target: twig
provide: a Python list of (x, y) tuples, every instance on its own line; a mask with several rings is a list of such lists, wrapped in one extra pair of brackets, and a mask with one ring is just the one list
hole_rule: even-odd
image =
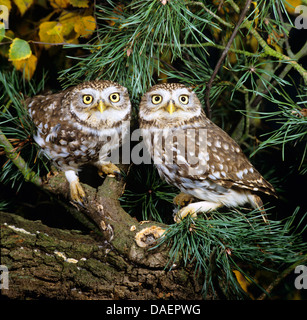
[[(186, 48), (194, 48), (209, 47), (213, 47), (218, 49), (225, 50), (226, 47), (222, 45), (218, 45), (218, 44), (211, 42), (204, 42), (206, 43), (188, 44), (183, 44), (185, 43), (180, 44), (181, 47)], [(256, 57), (254, 56), (260, 57), (264, 57), (268, 55), (265, 53), (255, 53), (243, 50), (231, 48), (229, 48), (229, 51), (232, 52), (245, 55), (245, 56)], [(166, 43), (162, 44), (158, 42), (153, 42), (153, 45), (157, 46), (166, 47), (173, 47), (177, 44), (171, 43)]]
[(55, 43), (45, 42), (30, 40), (28, 42), (30, 43), (42, 45), (48, 45), (52, 46), (65, 45), (71, 45), (70, 43), (66, 42), (59, 42)]
[[(265, 42), (257, 31), (252, 25), (252, 21), (246, 20), (241, 26), (247, 29), (251, 32), (251, 33), (257, 40), (260, 45), (264, 50), (264, 52), (268, 55), (276, 58), (280, 60), (284, 60), (290, 63), (302, 76), (305, 82), (306, 85), (307, 83), (307, 71), (296, 61), (295, 61), (297, 58), (297, 54), (293, 59), (277, 51), (272, 48)], [(231, 5), (237, 13), (239, 12), (239, 8), (235, 3), (233, 0), (228, 0)]]
[(23, 175), (25, 180), (29, 182), (31, 182), (37, 185), (37, 186), (41, 186), (42, 182), (39, 176), (36, 175), (28, 166), (22, 157), (15, 151), (13, 147), (9, 141), (0, 129), (0, 145), (4, 150), (7, 157), (9, 159), (14, 163)]
[(219, 70), (228, 52), (233, 41), (239, 30), (248, 10), (251, 2), (251, 0), (247, 0), (240, 16), (237, 24), (226, 46), (218, 62), (217, 63), (212, 75), (207, 85), (205, 96), (205, 101), (206, 105), (207, 115), (210, 119), (211, 115), (210, 96), (210, 92), (212, 85), (217, 73)]

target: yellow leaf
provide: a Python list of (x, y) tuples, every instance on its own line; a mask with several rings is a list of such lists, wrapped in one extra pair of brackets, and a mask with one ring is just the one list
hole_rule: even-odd
[(54, 27), (46, 32), (47, 34), (47, 35), (51, 36), (55, 36), (61, 34), (63, 29), (63, 28), (62, 24), (58, 23), (57, 23)]
[(254, 299), (253, 295), (249, 292), (248, 288), (251, 283), (251, 281), (244, 276), (241, 272), (237, 270), (233, 270), (234, 273), (238, 282), (243, 290), (253, 299)]
[(57, 9), (60, 8), (65, 8), (70, 4), (69, 1), (70, 0), (49, 0), (50, 3), (52, 7)]
[(14, 0), (14, 2), (18, 8), (22, 16), (24, 14), (29, 7), (33, 4), (34, 0)]
[(76, 23), (79, 23), (80, 19), (80, 16), (77, 14), (79, 13), (64, 11), (60, 14), (59, 21), (62, 24), (63, 28), (62, 33), (64, 37), (68, 40), (69, 39), (74, 39), (78, 37), (75, 32), (74, 29)]
[(284, 4), (286, 9), (289, 13), (294, 14), (294, 11), (297, 6), (302, 5), (302, 0), (284, 0)]
[(10, 0), (1, 0), (0, 6), (1, 5), (3, 5), (7, 7), (9, 11), (10, 11), (12, 7), (11, 2)]
[(9, 60), (18, 60), (25, 59), (30, 57), (32, 53), (31, 50), (29, 43), (27, 41), (17, 38), (15, 38), (11, 44), (10, 46), (9, 53)]
[(70, 4), (75, 7), (84, 8), (88, 8), (88, 0), (69, 0)]
[(87, 37), (91, 35), (94, 31), (96, 28), (96, 22), (94, 17), (92, 16), (85, 16), (80, 19), (78, 23), (76, 23), (74, 28), (76, 33), (80, 36), (84, 36)]
[[(47, 22), (44, 22), (40, 24), (39, 29), (39, 37), (41, 42), (48, 43), (52, 43), (57, 44), (55, 43), (61, 44), (64, 42), (63, 33), (62, 35), (63, 27), (60, 23), (59, 23), (55, 21), (51, 21)], [(48, 48), (51, 46), (47, 44), (46, 43), (45, 47)]]
[(23, 72), (24, 70), (24, 75), (27, 80), (30, 80), (32, 77), (36, 69), (37, 62), (37, 58), (36, 56), (32, 54), (29, 58), (16, 61), (14, 61), (12, 62), (16, 70), (22, 71)]

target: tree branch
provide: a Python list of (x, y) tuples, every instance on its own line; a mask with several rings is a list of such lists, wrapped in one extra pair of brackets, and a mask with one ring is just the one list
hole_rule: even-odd
[(183, 269), (174, 269), (166, 273), (163, 268), (149, 268), (145, 265), (133, 265), (126, 257), (122, 255), (109, 243), (91, 236), (83, 234), (74, 230), (65, 230), (50, 228), (38, 221), (30, 221), (11, 213), (0, 212), (1, 244), (1, 264), (8, 266), (9, 276), (9, 289), (2, 288), (1, 294), (11, 299), (47, 299), (94, 300), (101, 299), (105, 300), (116, 299), (145, 299), (155, 300), (160, 298), (169, 299), (202, 299), (201, 288), (201, 282), (193, 277), (193, 274)]
[(5, 153), (8, 159), (9, 159), (13, 162), (23, 175), (25, 180), (25, 181), (34, 183), (35, 185), (39, 186), (43, 183), (42, 182), (39, 176), (34, 173), (28, 166), (24, 160), (15, 150), (9, 141), (0, 129), (0, 146), (3, 147)]

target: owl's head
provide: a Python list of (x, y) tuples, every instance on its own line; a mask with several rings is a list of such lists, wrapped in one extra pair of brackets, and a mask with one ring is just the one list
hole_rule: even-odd
[(163, 84), (154, 85), (149, 91), (148, 90), (142, 98), (140, 103), (139, 114), (140, 121), (144, 121), (156, 124), (158, 126), (167, 125), (180, 124), (200, 115), (202, 112), (201, 104), (197, 96), (190, 88), (178, 83), (167, 83)]
[(99, 128), (110, 127), (122, 121), (130, 119), (131, 105), (129, 97), (128, 90), (124, 87), (115, 82), (104, 80), (96, 80), (94, 81), (86, 82), (76, 86), (69, 92), (70, 106), (70, 111), (81, 120), (91, 127)]

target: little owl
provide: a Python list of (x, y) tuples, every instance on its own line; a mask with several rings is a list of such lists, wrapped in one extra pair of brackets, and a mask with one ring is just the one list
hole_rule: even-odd
[(118, 148), (128, 133), (131, 109), (131, 105), (127, 89), (115, 82), (95, 80), (95, 81), (86, 82), (58, 93), (45, 95), (39, 95), (26, 100), (30, 115), (37, 129), (34, 139), (48, 158), (52, 160), (58, 169), (64, 172), (70, 186), (70, 193), (72, 200), (81, 204), (85, 198), (85, 194), (79, 182), (78, 175), (81, 166), (85, 164), (93, 164), (97, 166), (100, 174), (104, 173), (111, 175), (119, 173), (119, 169), (107, 159), (113, 149)]
[(176, 186), (183, 193), (176, 197), (177, 204), (183, 204), (182, 200), (195, 198), (202, 201), (190, 203), (178, 212), (174, 220), (178, 221), (189, 214), (194, 215), (198, 212), (209, 212), (222, 206), (235, 207), (249, 203), (252, 207), (260, 209), (266, 222), (262, 202), (259, 194), (275, 195), (275, 191), (271, 184), (265, 180), (249, 161), (235, 141), (224, 131), (207, 118), (195, 93), (184, 85), (176, 83), (166, 83), (153, 86), (141, 99), (139, 110), (139, 119), (144, 143), (154, 161), (161, 178), (165, 179), (167, 183)]

